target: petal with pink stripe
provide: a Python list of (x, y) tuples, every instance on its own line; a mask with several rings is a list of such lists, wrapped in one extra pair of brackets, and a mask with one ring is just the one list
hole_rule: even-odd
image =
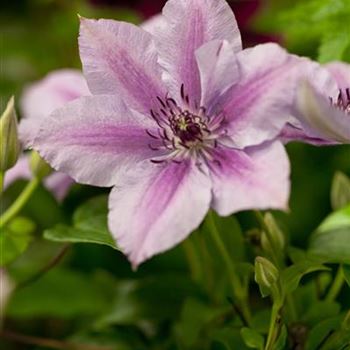
[(197, 167), (192, 165), (190, 161), (179, 163), (171, 163), (142, 170), (139, 175), (135, 177), (124, 178), (111, 192), (109, 203), (109, 227), (116, 240), (118, 245), (129, 258), (134, 267), (156, 254), (171, 248), (184, 239), (195, 229), (199, 226), (209, 208), (211, 196), (211, 182), (208, 176), (200, 171)]

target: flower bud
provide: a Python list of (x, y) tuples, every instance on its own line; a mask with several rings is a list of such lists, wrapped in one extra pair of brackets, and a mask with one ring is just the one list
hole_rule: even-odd
[(282, 251), (285, 249), (286, 241), (285, 237), (283, 233), (279, 227), (275, 219), (271, 213), (267, 213), (264, 217), (264, 219), (265, 223), (269, 230), (271, 242), (270, 243), (273, 247), (275, 249)]
[(279, 277), (279, 271), (270, 261), (265, 258), (261, 257), (257, 257), (255, 260), (255, 281), (258, 283), (262, 296), (265, 297), (271, 294), (276, 288), (276, 283)]
[(41, 180), (42, 179), (49, 175), (52, 171), (52, 169), (49, 164), (46, 163), (36, 151), (32, 151), (31, 153), (30, 162), (30, 167), (33, 175)]
[(12, 96), (9, 101), (5, 110), (0, 119), (0, 171), (3, 172), (9, 169), (15, 165), (18, 159), (21, 150), (20, 143), (18, 137), (17, 123), (17, 119), (15, 110), (14, 105), (14, 99)]

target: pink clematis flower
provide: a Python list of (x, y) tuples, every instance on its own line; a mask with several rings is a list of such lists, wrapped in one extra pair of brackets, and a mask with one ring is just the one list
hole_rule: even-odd
[(345, 63), (337, 62), (326, 64), (325, 68), (332, 77), (326, 86), (321, 90), (317, 83), (312, 80), (304, 80), (300, 82), (297, 97), (297, 109), (294, 114), (296, 118), (290, 122), (282, 132), (282, 138), (286, 141), (298, 140), (317, 145), (329, 145), (341, 143), (350, 144), (350, 65)]
[(34, 142), (34, 147), (54, 168), (69, 174), (78, 182), (99, 186), (113, 186), (109, 201), (109, 227), (118, 244), (135, 267), (156, 253), (167, 250), (186, 238), (201, 223), (210, 207), (222, 215), (253, 208), (266, 208), (286, 209), (289, 195), (289, 162), (282, 144), (274, 140), (285, 124), (284, 115), (289, 113), (293, 72), (297, 72), (305, 64), (305, 60), (289, 55), (276, 44), (266, 44), (242, 51), (240, 35), (233, 13), (224, 0), (169, 0), (164, 8), (162, 18), (143, 29), (127, 23), (104, 19), (98, 20), (81, 19), (79, 45), (84, 71), (92, 96), (81, 98), (56, 111), (43, 122), (41, 131)]
[[(85, 95), (89, 95), (89, 91), (83, 75), (79, 71), (66, 69), (62, 69), (49, 74), (42, 80), (28, 87), (24, 92), (21, 101), (21, 108), (24, 117), (21, 121), (20, 126), (20, 137), (25, 147), (30, 147), (31, 143), (39, 131), (41, 123), (53, 110), (78, 97)], [(74, 182), (72, 178), (62, 173), (56, 172), (48, 176), (44, 181), (45, 185), (55, 196), (57, 200), (62, 200), (66, 195), (71, 186)], [(5, 188), (18, 179), (30, 179), (32, 175), (30, 169), (28, 156), (24, 155), (19, 160), (15, 166), (6, 172), (4, 184)]]

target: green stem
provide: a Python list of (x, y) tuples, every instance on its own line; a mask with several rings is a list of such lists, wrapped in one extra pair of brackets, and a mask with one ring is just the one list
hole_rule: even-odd
[(61, 350), (112, 350), (112, 347), (108, 346), (104, 346), (83, 344), (72, 343), (59, 340), (38, 337), (25, 335), (21, 334), (8, 330), (0, 330), (0, 337), (17, 343), (37, 346), (47, 348)]
[(4, 177), (5, 173), (4, 172), (0, 172), (0, 194), (2, 194), (4, 186)]
[(280, 310), (280, 306), (275, 303), (274, 302), (272, 309), (269, 330), (267, 340), (265, 347), (265, 350), (272, 350), (275, 348), (273, 347), (278, 335), (280, 326), (280, 316), (279, 314)]
[(246, 292), (245, 292), (240, 279), (237, 274), (233, 263), (230, 257), (222, 240), (219, 232), (216, 226), (214, 218), (212, 212), (209, 212), (207, 216), (206, 221), (210, 230), (211, 235), (224, 261), (229, 275), (230, 283), (235, 300), (236, 305), (242, 312), (244, 319), (245, 323), (249, 325), (251, 320), (251, 314), (250, 309), (248, 303)]
[(345, 280), (344, 279), (343, 271), (342, 270), (342, 266), (340, 266), (338, 270), (333, 283), (325, 299), (327, 301), (332, 301), (336, 299), (341, 290)]
[(198, 260), (198, 255), (192, 240), (191, 241), (191, 237), (189, 237), (183, 242), (183, 246), (186, 256), (190, 269), (192, 278), (195, 282), (200, 280), (201, 272), (201, 268), (200, 263)]
[(35, 177), (30, 181), (16, 200), (4, 213), (0, 218), (0, 228), (4, 227), (10, 220), (18, 214), (18, 212), (22, 209), (29, 199), (39, 184), (40, 183), (39, 179)]

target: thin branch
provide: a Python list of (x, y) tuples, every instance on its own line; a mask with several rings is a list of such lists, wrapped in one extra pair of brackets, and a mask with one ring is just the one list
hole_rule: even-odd
[(62, 248), (58, 253), (56, 256), (55, 255), (51, 261), (35, 274), (28, 279), (21, 282), (17, 285), (16, 290), (20, 289), (26, 286), (35, 282), (54, 267), (60, 262), (67, 252), (70, 246), (71, 245), (65, 244)]
[(112, 350), (111, 347), (92, 345), (84, 344), (79, 344), (71, 342), (68, 342), (51, 339), (29, 336), (21, 334), (8, 330), (0, 331), (0, 337), (12, 341), (24, 344), (27, 344), (61, 350)]

